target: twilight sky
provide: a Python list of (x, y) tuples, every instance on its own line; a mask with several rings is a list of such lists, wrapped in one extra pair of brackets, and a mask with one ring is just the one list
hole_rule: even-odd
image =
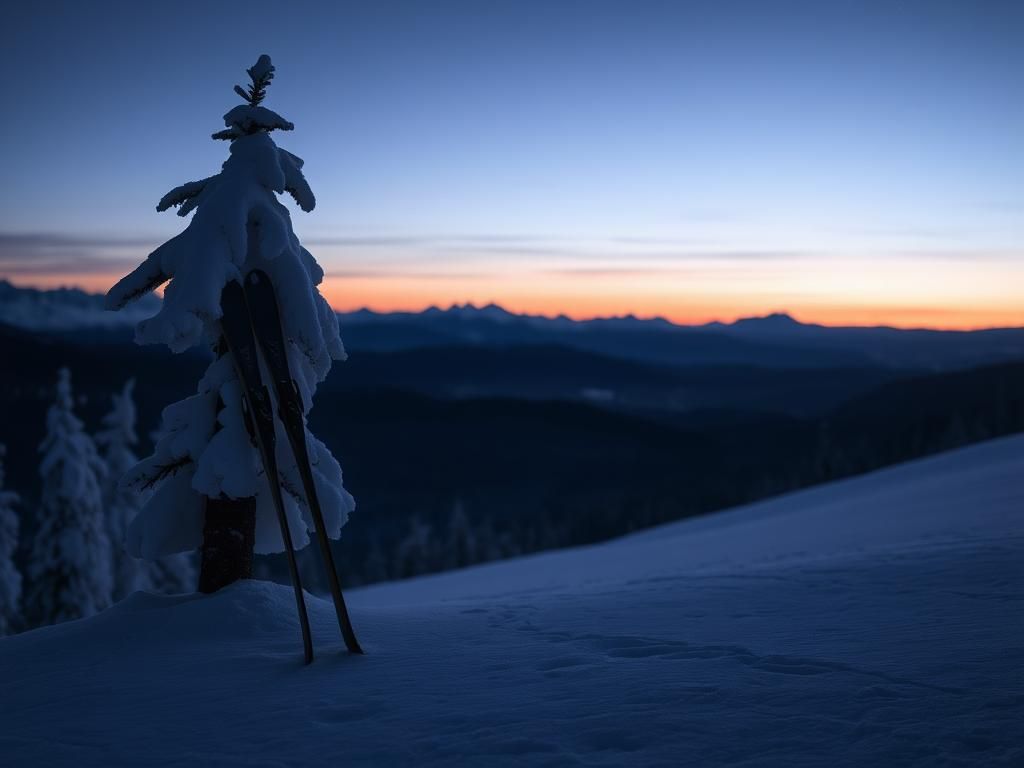
[(214, 174), (227, 155), (227, 145), (208, 138), (238, 99), (230, 90), (260, 53), (270, 53), (278, 70), (266, 104), (296, 123), (295, 132), (274, 134), (278, 144), (302, 156), (319, 204), (311, 215), (292, 208), (296, 232), (329, 272), (324, 292), (337, 308), (416, 309), (435, 304), (496, 301), (513, 310), (582, 316), (634, 313), (694, 322), (784, 310), (811, 322), (962, 327), (1024, 323), (1024, 3), (982, 0), (901, 2), (839, 1), (518, 2), (38, 3), (4, 12), (0, 33), (6, 62), (0, 78), (5, 179), (0, 199), (0, 275), (22, 285), (74, 284), (101, 291), (186, 222), (154, 205), (173, 185)]

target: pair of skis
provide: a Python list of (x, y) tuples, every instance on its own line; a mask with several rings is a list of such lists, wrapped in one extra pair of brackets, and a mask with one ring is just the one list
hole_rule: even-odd
[(254, 270), (245, 277), (245, 286), (234, 280), (223, 288), (221, 330), (242, 387), (242, 402), (265, 472), (280, 525), (296, 600), (303, 641), (305, 661), (308, 665), (313, 659), (311, 632), (291, 535), (281, 492), (275, 449), (275, 430), (273, 406), (268, 388), (263, 382), (257, 349), (261, 353), (276, 392), (277, 414), (284, 428), (299, 471), (304, 491), (314, 524), (342, 636), (349, 653), (362, 654), (349, 617), (335, 567), (309, 460), (304, 421), (304, 408), (299, 391), (290, 371), (277, 297), (268, 275), (263, 270)]

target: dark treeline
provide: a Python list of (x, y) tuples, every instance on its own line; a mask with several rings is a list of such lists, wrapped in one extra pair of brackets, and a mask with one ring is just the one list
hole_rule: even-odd
[[(593, 543), (653, 525), (705, 513), (980, 441), (1024, 430), (1024, 364), (1008, 364), (960, 372), (903, 379), (847, 403), (822, 418), (807, 419), (755, 413), (704, 412), (664, 417), (613, 412), (578, 403), (504, 400), (441, 401), (399, 392), (345, 393), (317, 405), (313, 428), (336, 449), (359, 505), (336, 548), (346, 580), (352, 584), (404, 577), (551, 548)], [(308, 564), (308, 578), (317, 579), (315, 563)], [(283, 576), (281, 563), (273, 562), (273, 571)]]
[[(338, 456), (358, 506), (336, 547), (345, 582), (352, 585), (431, 572), (545, 549), (596, 542), (653, 525), (708, 512), (1024, 429), (1024, 362), (940, 374), (887, 376), (872, 370), (858, 376), (865, 385), (852, 388), (845, 377), (817, 374), (817, 386), (837, 388), (815, 394), (819, 405), (855, 392), (837, 406), (804, 414), (775, 407), (807, 390), (807, 378), (772, 369), (737, 369), (744, 392), (757, 392), (758, 375), (766, 386), (765, 402), (745, 394), (745, 407), (674, 411), (633, 401), (598, 405), (584, 398), (552, 400), (500, 397), (446, 398), (433, 394), (413, 365), (389, 387), (358, 388), (327, 382), (311, 414), (311, 428)], [(75, 408), (90, 429), (97, 425), (111, 393), (134, 375), (142, 456), (149, 451), (148, 431), (156, 428), (161, 408), (191, 391), (203, 368), (203, 358), (120, 344), (84, 344), (0, 328), (0, 353), (19, 368), (0, 378), (0, 441), (8, 443), (8, 483), (23, 497), (23, 536), (31, 533), (37, 489), (38, 445), (57, 367), (69, 365), (80, 399)], [(320, 574), (313, 551), (303, 551), (307, 585), (316, 586)], [(260, 563), (265, 575), (285, 579), (283, 564), (273, 556)], [(347, 366), (342, 364), (331, 377), (343, 381)], [(709, 375), (717, 387), (725, 372)]]

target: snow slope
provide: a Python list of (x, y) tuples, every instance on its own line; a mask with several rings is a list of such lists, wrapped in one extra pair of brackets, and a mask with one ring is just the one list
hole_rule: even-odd
[(349, 605), (368, 656), (344, 656), (329, 602), (310, 598), (318, 660), (304, 669), (291, 595), (285, 586), (242, 583), (211, 597), (134, 595), (96, 617), (0, 640), (0, 765), (296, 765), (1023, 765), (1024, 749), (1024, 434), (709, 517), (662, 527), (599, 546), (546, 554), (352, 592)]

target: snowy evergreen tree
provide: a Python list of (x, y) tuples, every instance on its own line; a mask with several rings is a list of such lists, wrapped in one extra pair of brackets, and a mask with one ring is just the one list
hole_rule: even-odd
[(40, 449), (43, 455), (40, 471), (42, 482), (41, 507), (38, 517), (39, 527), (34, 540), (28, 571), (29, 588), (26, 601), (26, 612), (39, 624), (49, 624), (94, 614), (111, 604), (112, 589), (110, 542), (104, 521), (100, 483), (106, 471), (92, 440), (82, 429), (82, 424), (73, 413), (70, 374), (65, 368), (60, 370), (55, 403), (48, 410), (46, 435)]
[(448, 535), (445, 550), (445, 570), (463, 567), (478, 562), (479, 558), (479, 547), (476, 535), (471, 527), (462, 502), (459, 498), (455, 500), (448, 526)]
[(133, 399), (134, 380), (129, 380), (120, 393), (113, 395), (112, 409), (103, 419), (104, 429), (96, 435), (96, 441), (100, 446), (107, 468), (107, 475), (103, 484), (103, 495), (107, 529), (111, 541), (114, 599), (119, 600), (137, 590), (150, 590), (158, 593), (173, 594), (194, 591), (196, 579), (194, 555), (185, 552), (147, 562), (127, 554), (125, 544), (128, 527), (142, 506), (143, 497), (133, 489), (120, 483), (120, 479), (139, 462), (133, 448), (138, 442), (136, 432), (136, 410)]
[[(316, 201), (303, 175), (303, 160), (275, 145), (270, 135), (273, 130), (292, 130), (293, 124), (261, 105), (275, 70), (265, 54), (248, 72), (253, 83), (248, 89), (234, 88), (245, 101), (223, 116), (226, 128), (213, 136), (230, 142), (230, 155), (219, 174), (175, 188), (158, 203), (158, 212), (179, 205), (178, 215), (194, 214), (186, 229), (150, 254), (146, 261), (112, 288), (107, 297), (107, 308), (118, 309), (167, 283), (160, 313), (136, 326), (137, 343), (164, 343), (177, 353), (201, 343), (221, 353), (221, 292), (229, 281), (243, 281), (251, 269), (263, 269), (269, 276), (279, 295), (290, 364), (306, 411), (311, 407), (316, 385), (326, 377), (333, 360), (345, 359), (336, 316), (317, 289), (324, 272), (294, 234), (289, 212), (276, 196), (287, 192), (304, 212), (312, 210)], [(255, 499), (255, 551), (263, 553), (282, 551), (283, 544), (268, 485), (246, 427), (239, 384), (229, 355), (221, 355), (209, 366), (193, 396), (167, 407), (162, 418), (166, 432), (153, 451), (125, 476), (123, 484), (140, 492), (153, 491), (127, 532), (129, 553), (151, 559), (198, 548), (203, 542), (206, 502)], [(330, 537), (337, 537), (355, 503), (343, 487), (341, 469), (327, 448), (310, 434), (308, 441), (315, 480)], [(284, 490), (289, 526), (297, 548), (306, 545), (313, 525), (292, 453), (279, 450), (279, 482)], [(278, 447), (288, 444), (278, 423)]]
[(107, 471), (103, 486), (103, 498), (107, 530), (111, 543), (113, 587), (113, 599), (119, 600), (137, 590), (149, 587), (145, 563), (127, 554), (125, 544), (127, 527), (139, 510), (139, 495), (130, 489), (121, 487), (119, 481), (138, 461), (132, 447), (138, 442), (135, 430), (136, 411), (132, 395), (134, 379), (125, 383), (121, 392), (113, 396), (112, 408), (103, 419), (103, 428), (96, 436), (96, 441), (101, 448)]
[(17, 549), (19, 528), (18, 519), (13, 508), (19, 499), (15, 493), (4, 490), (5, 478), (3, 462), (6, 450), (4, 446), (0, 444), (0, 636), (8, 634), (17, 623), (19, 618), (19, 605), (22, 583), (22, 579), (14, 563), (14, 556)]
[(429, 522), (425, 522), (417, 517), (410, 519), (409, 533), (398, 543), (396, 555), (399, 569), (398, 574), (399, 578), (406, 578), (434, 570), (434, 558), (438, 549), (434, 540), (433, 529)]

